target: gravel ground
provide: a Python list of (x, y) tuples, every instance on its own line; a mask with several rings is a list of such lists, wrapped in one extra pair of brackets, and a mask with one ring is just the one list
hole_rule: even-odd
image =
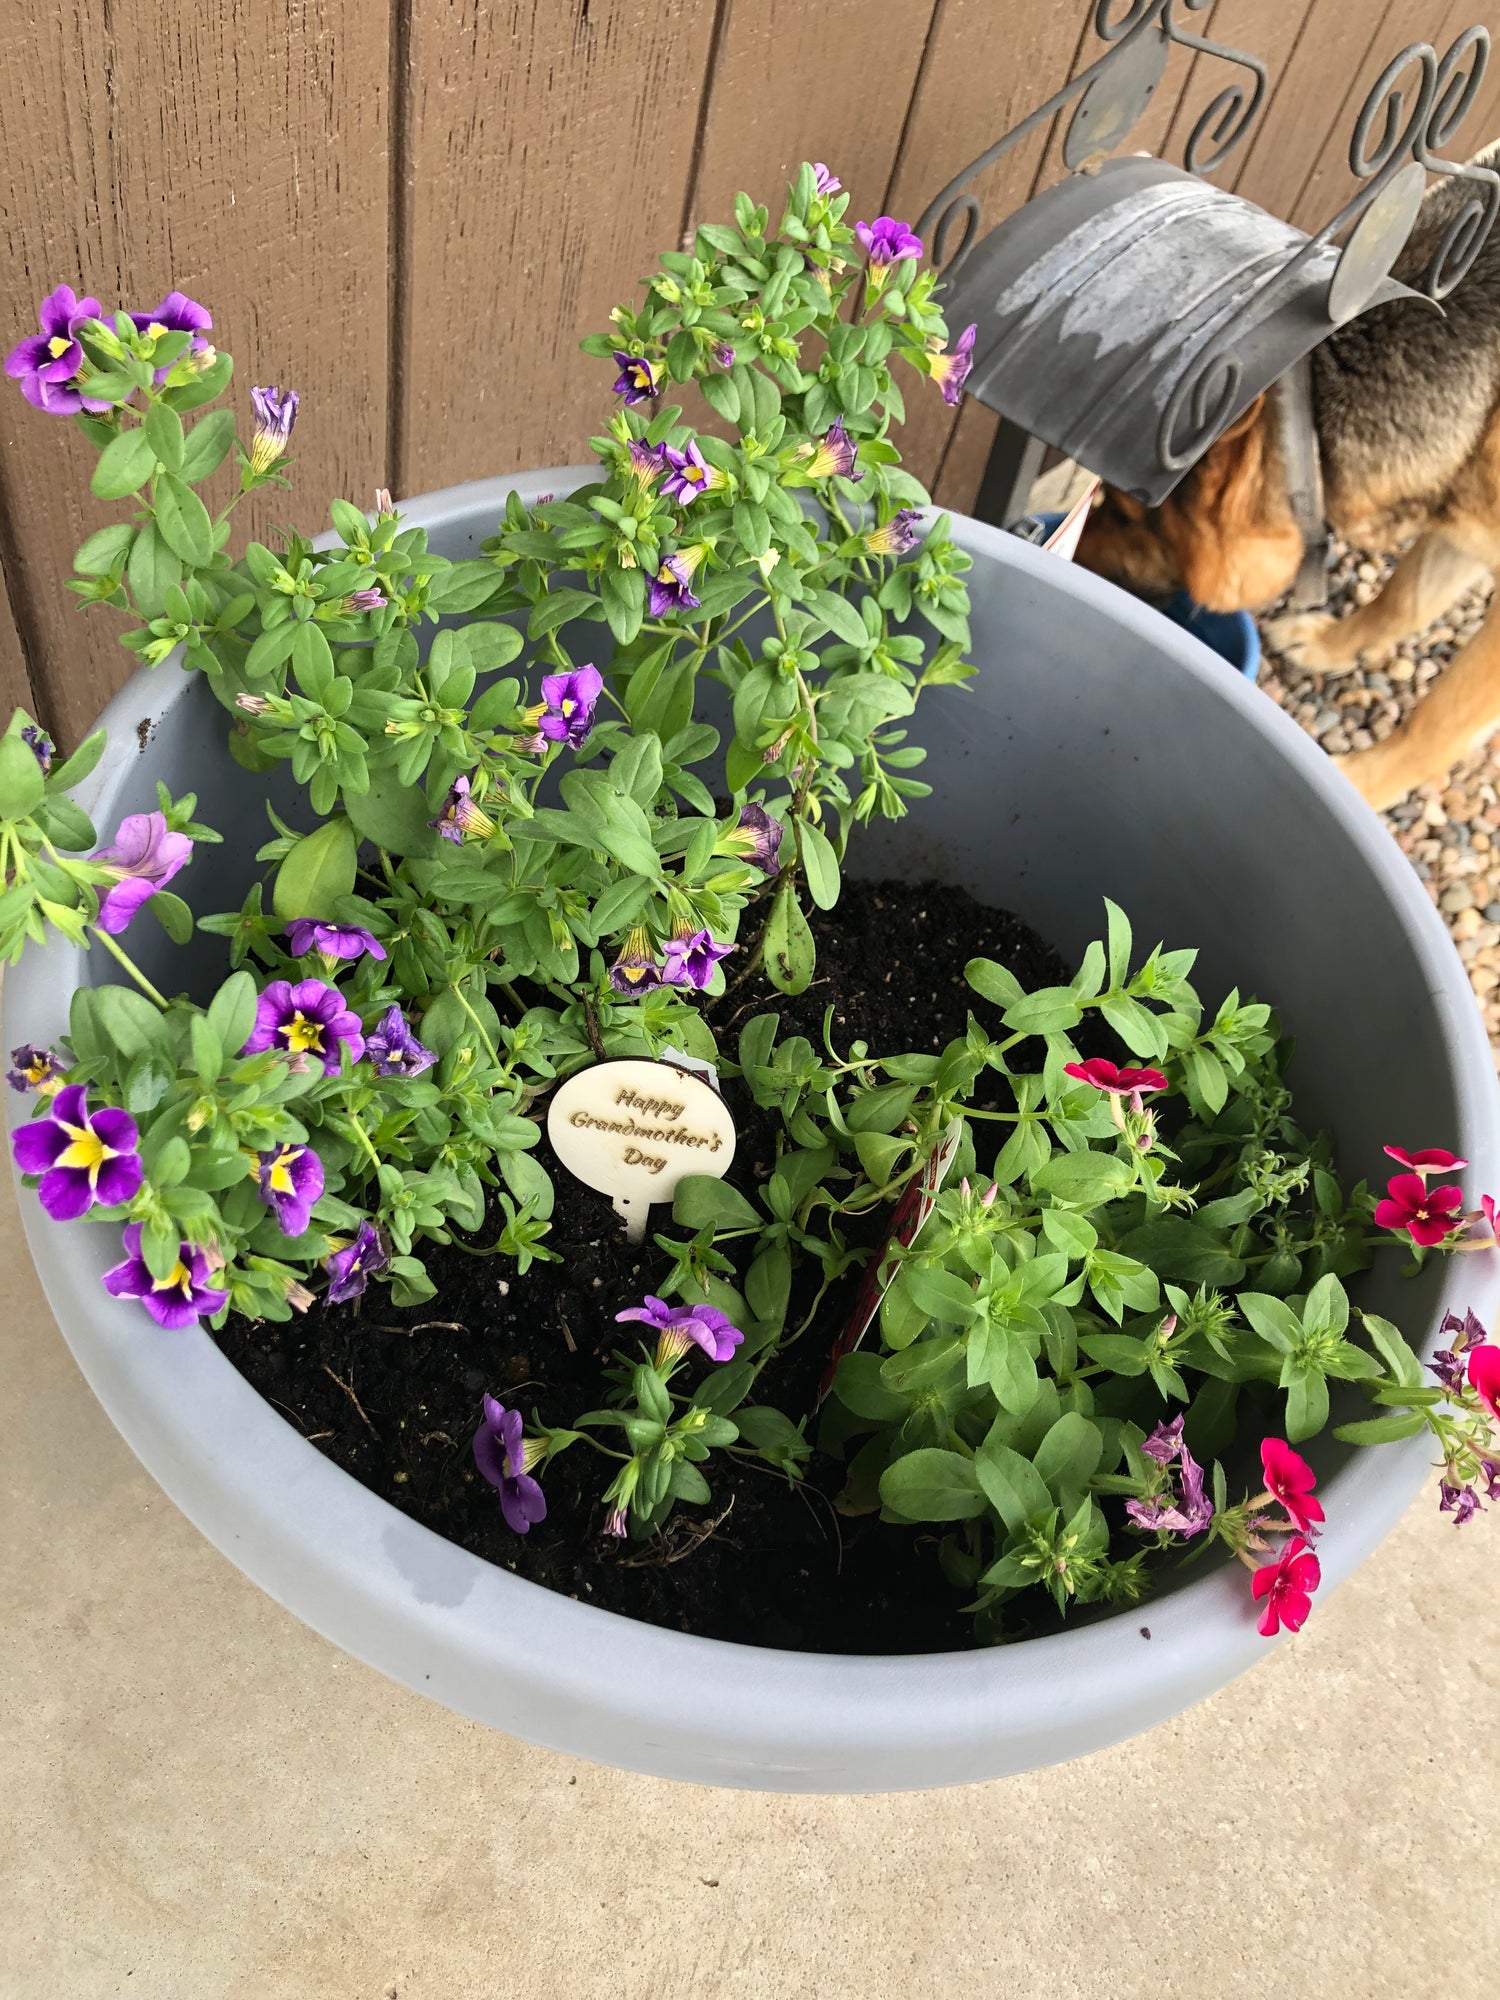
[[(1500, 740), (1499, 736), (1440, 782), (1421, 787), (1382, 816), (1447, 924), (1468, 971), (1500, 1067)], [(1488, 581), (1459, 600), (1441, 620), (1392, 649), (1366, 654), (1356, 669), (1323, 675), (1290, 666), (1268, 648), (1258, 685), (1331, 755), (1367, 747), (1386, 736), (1406, 715), (1476, 631), (1485, 614), (1493, 586)], [(1330, 609), (1338, 613), (1369, 601), (1379, 590), (1394, 561), (1340, 548), (1330, 578)]]

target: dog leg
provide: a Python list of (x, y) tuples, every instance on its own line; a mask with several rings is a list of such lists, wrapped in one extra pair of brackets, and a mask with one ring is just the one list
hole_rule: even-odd
[(1487, 572), (1484, 565), (1436, 531), (1422, 534), (1403, 555), (1380, 593), (1368, 604), (1341, 618), (1325, 613), (1291, 614), (1272, 621), (1264, 628), (1266, 642), (1293, 666), (1326, 673), (1354, 667), (1361, 653), (1391, 645), (1429, 625)]
[(1384, 810), (1420, 784), (1442, 780), (1451, 768), (1500, 727), (1500, 600), (1496, 597), (1480, 629), (1399, 728), (1372, 748), (1342, 756), (1335, 760), (1372, 806)]

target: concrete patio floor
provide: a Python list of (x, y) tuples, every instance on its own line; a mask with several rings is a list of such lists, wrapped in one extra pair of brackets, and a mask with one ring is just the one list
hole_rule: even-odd
[(342, 1655), (253, 1588), (167, 1503), (118, 1438), (75, 1370), (30, 1271), (7, 1174), (0, 1195), (0, 1259), (7, 1277), (0, 1364), (7, 1400), (0, 1523), (5, 1609), (0, 1647), (0, 1996), (8, 2000), (802, 2000), (950, 1994), (980, 2000), (1241, 2000), (1467, 2000), (1493, 1990), (1492, 1843), (1500, 1746), (1495, 1720), (1500, 1681), (1500, 1520), (1458, 1531), (1425, 1498), (1366, 1568), (1317, 1610), (1303, 1636), (1210, 1702), (1151, 1734), (1073, 1765), (959, 1791), (855, 1799), (767, 1797), (684, 1787), (601, 1769), (494, 1734), (433, 1706)]

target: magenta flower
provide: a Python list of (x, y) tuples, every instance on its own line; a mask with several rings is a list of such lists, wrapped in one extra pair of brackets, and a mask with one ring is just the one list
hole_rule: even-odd
[(1180, 1504), (1170, 1485), (1166, 1492), (1146, 1499), (1127, 1500), (1124, 1512), (1142, 1529), (1171, 1531), (1189, 1538), (1207, 1529), (1215, 1510), (1205, 1494), (1203, 1470), (1183, 1442), (1184, 1417), (1180, 1414), (1169, 1423), (1160, 1424), (1142, 1444), (1142, 1453), (1168, 1469), (1177, 1461), (1181, 1491)]
[(454, 844), (461, 844), (470, 835), (479, 839), (489, 838), (495, 831), (494, 823), (470, 796), (470, 779), (463, 774), (454, 781), (437, 816), (427, 824), (442, 837)]
[(877, 272), (883, 272), (891, 265), (905, 258), (920, 258), (923, 253), (922, 241), (905, 222), (881, 215), (873, 224), (861, 221), (856, 223), (854, 235), (862, 248), (867, 252), (871, 266)]
[(12, 1068), (6, 1073), (6, 1081), (13, 1090), (23, 1093), (29, 1090), (44, 1091), (50, 1085), (54, 1085), (66, 1066), (54, 1051), (23, 1043), (11, 1051)]
[(1500, 1347), (1486, 1342), (1473, 1346), (1467, 1353), (1466, 1370), (1469, 1383), (1493, 1419), (1500, 1423)]
[(362, 1220), (354, 1240), (323, 1258), (323, 1264), (330, 1278), (325, 1297), (328, 1304), (344, 1303), (364, 1293), (371, 1276), (386, 1268), (389, 1262), (389, 1253), (379, 1231), (367, 1220)]
[(823, 162), (814, 162), (814, 192), (825, 197), (841, 191), (842, 183)]
[(939, 352), (928, 357), (928, 367), (931, 378), (938, 383), (943, 400), (951, 407), (957, 407), (961, 401), (963, 386), (973, 366), (972, 352), (977, 332), (977, 324), (971, 323), (960, 336), (952, 353)]
[(351, 1061), (357, 1061), (365, 1049), (359, 1016), (350, 1010), (338, 989), (314, 978), (295, 983), (280, 978), (269, 982), (257, 1001), (255, 1027), (240, 1052), (246, 1056), (275, 1048), (290, 1053), (295, 1064), (305, 1068), (308, 1055), (321, 1058), (325, 1075), (337, 1074), (340, 1068), (342, 1053), (346, 1047)]
[(676, 986), (690, 986), (703, 991), (711, 983), (717, 963), (736, 949), (735, 945), (717, 943), (707, 929), (679, 930), (666, 942), (662, 984)]
[(686, 505), (701, 494), (724, 487), (727, 483), (725, 474), (707, 464), (696, 440), (690, 439), (684, 451), (669, 446), (664, 447), (668, 471), (662, 486), (663, 496)]
[(22, 740), (31, 748), (44, 776), (49, 775), (55, 751), (55, 745), (40, 728), (33, 726), (25, 726), (20, 732)]
[(370, 931), (361, 927), (332, 924), (307, 918), (290, 921), (286, 934), (289, 948), (293, 956), (300, 958), (315, 950), (328, 961), (349, 960), (367, 954), (380, 962), (387, 958), (386, 950)]
[(615, 991), (627, 995), (634, 995), (654, 990), (663, 984), (663, 969), (655, 954), (651, 937), (644, 927), (636, 927), (629, 931), (619, 954), (609, 970), (609, 981)]
[(800, 470), (813, 479), (840, 477), (858, 482), (865, 475), (856, 468), (857, 445), (848, 435), (842, 418), (838, 418), (816, 444), (801, 447), (799, 453), (801, 461)]
[(502, 1514), (512, 1530), (522, 1535), (546, 1517), (547, 1507), (543, 1489), (528, 1469), (545, 1455), (545, 1445), (539, 1440), (525, 1440), (523, 1418), (518, 1410), (508, 1410), (497, 1400), (486, 1394), (483, 1399), (483, 1418), (473, 1438), (473, 1456), (479, 1472), (499, 1493)]
[(1290, 1632), (1299, 1632), (1311, 1608), (1311, 1593), (1317, 1589), (1321, 1580), (1320, 1563), (1301, 1536), (1295, 1536), (1276, 1560), (1255, 1570), (1251, 1579), (1252, 1597), (1267, 1600), (1257, 1628), (1265, 1636), (1272, 1636), (1283, 1626)]
[(191, 857), (193, 843), (187, 835), (170, 830), (164, 815), (159, 811), (144, 814), (129, 814), (122, 819), (112, 844), (97, 851), (90, 860), (109, 867), (115, 879), (101, 894), (97, 928), (114, 936), (124, 931), (140, 908), (161, 888), (171, 881)]
[(541, 683), (544, 706), (538, 721), (538, 732), (545, 740), (577, 748), (583, 744), (592, 729), (595, 709), (603, 686), (602, 675), (591, 663), (576, 670), (545, 676)]
[(84, 1085), (68, 1085), (54, 1093), (46, 1115), (16, 1129), (12, 1136), (13, 1157), (21, 1173), (41, 1175), (38, 1192), (42, 1205), (54, 1220), (73, 1220), (87, 1213), (94, 1205), (113, 1206), (131, 1200), (142, 1185), (143, 1171), (138, 1149), (139, 1132), (135, 1121), (123, 1110), (105, 1106), (90, 1114)]
[(1388, 1182), (1387, 1196), (1377, 1203), (1374, 1210), (1374, 1220), (1377, 1226), (1399, 1233), (1408, 1233), (1414, 1243), (1428, 1248), (1439, 1244), (1462, 1226), (1462, 1190), (1454, 1183), (1429, 1189), (1419, 1173), (1394, 1175)]
[(761, 804), (751, 801), (741, 808), (736, 828), (720, 838), (716, 851), (734, 855), (741, 855), (768, 876), (778, 872), (778, 857), (784, 831), (782, 824), (770, 815)]
[(1383, 1148), (1386, 1154), (1424, 1179), (1431, 1172), (1445, 1173), (1459, 1171), (1470, 1163), (1441, 1148), (1430, 1148), (1413, 1153), (1399, 1147), (1389, 1145)]
[(1326, 1520), (1322, 1504), (1312, 1495), (1317, 1476), (1304, 1459), (1283, 1439), (1269, 1436), (1261, 1442), (1261, 1455), (1266, 1491), (1280, 1504), (1298, 1532), (1311, 1538), (1317, 1534), (1316, 1524)]
[(305, 1145), (286, 1143), (256, 1154), (259, 1199), (274, 1210), (283, 1233), (289, 1236), (299, 1236), (309, 1228), (312, 1207), (323, 1192), (325, 1179), (322, 1163), (318, 1155)]
[(1086, 1061), (1064, 1065), (1064, 1073), (1112, 1096), (1129, 1098), (1133, 1110), (1140, 1112), (1143, 1093), (1165, 1091), (1168, 1087), (1168, 1080), (1162, 1072), (1153, 1068), (1118, 1067), (1106, 1058), (1092, 1058)]
[(1487, 1193), (1480, 1196), (1480, 1209), (1485, 1221), (1497, 1243), (1500, 1244), (1500, 1221), (1497, 1221), (1497, 1206), (1495, 1198)]
[(695, 572), (705, 553), (701, 548), (680, 551), (665, 559), (654, 578), (649, 581), (648, 593), (649, 611), (653, 618), (661, 617), (670, 611), (696, 609), (701, 602), (692, 592), (690, 586)]
[(196, 1323), (205, 1314), (213, 1317), (229, 1303), (228, 1292), (210, 1285), (213, 1269), (206, 1251), (190, 1242), (180, 1241), (177, 1260), (165, 1278), (155, 1279), (141, 1252), (142, 1224), (132, 1223), (122, 1232), (126, 1259), (103, 1274), (101, 1282), (114, 1297), (137, 1300), (161, 1327), (177, 1331)]
[(653, 1295), (647, 1295), (642, 1306), (616, 1313), (617, 1322), (639, 1321), (655, 1329), (658, 1335), (656, 1355), (658, 1367), (683, 1354), (691, 1344), (697, 1344), (710, 1359), (716, 1362), (727, 1362), (744, 1340), (744, 1333), (734, 1326), (723, 1311), (706, 1304), (672, 1305)]
[(371, 1059), (377, 1076), (417, 1077), (438, 1060), (435, 1053), (422, 1045), (413, 1032), (399, 1004), (392, 1004), (378, 1025), (366, 1038), (365, 1053)]
[(251, 398), (256, 420), (249, 456), (251, 471), (263, 476), (285, 454), (298, 413), (299, 395), (295, 390), (282, 390), (277, 384), (266, 387), (251, 387)]
[(109, 402), (87, 397), (76, 380), (86, 358), (75, 335), (88, 321), (101, 315), (100, 301), (91, 297), (78, 298), (68, 285), (60, 285), (42, 301), (38, 315), (41, 332), (21, 341), (6, 357), (5, 372), (20, 381), (23, 396), (35, 407), (51, 414), (75, 414), (81, 410), (101, 412), (111, 408)]
[[(208, 310), (179, 291), (174, 290), (168, 293), (156, 309), (150, 312), (132, 312), (128, 315), (139, 331), (158, 335), (170, 332), (187, 332), (191, 337), (187, 352), (202, 353), (210, 346), (203, 336), (212, 329), (212, 320)], [(157, 383), (163, 382), (170, 372), (170, 365), (156, 369), (154, 378)]]
[(614, 393), (622, 395), (626, 406), (636, 405), (649, 399), (657, 393), (661, 378), (662, 364), (658, 361), (616, 350), (613, 357), (622, 371), (613, 386)]
[(921, 516), (918, 509), (900, 508), (886, 523), (864, 533), (861, 539), (867, 552), (875, 555), (902, 558), (918, 546), (922, 538), (920, 531)]

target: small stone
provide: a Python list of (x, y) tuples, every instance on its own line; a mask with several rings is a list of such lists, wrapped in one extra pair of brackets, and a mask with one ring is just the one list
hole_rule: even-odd
[(1349, 739), (1351, 746), (1354, 750), (1365, 750), (1373, 747), (1375, 739), (1370, 729), (1360, 727), (1353, 729), (1350, 733)]
[(1416, 671), (1415, 662), (1410, 658), (1398, 655), (1390, 664), (1388, 670), (1388, 679), (1394, 683), (1405, 683), (1411, 681)]
[(1331, 755), (1345, 755), (1350, 749), (1350, 738), (1343, 728), (1334, 728), (1320, 738), (1323, 748)]
[(1456, 881), (1451, 883), (1442, 891), (1438, 907), (1446, 914), (1455, 915), (1472, 907), (1472, 888), (1466, 881)]
[(1313, 723), (1314, 733), (1322, 740), (1329, 732), (1338, 728), (1342, 719), (1336, 707), (1324, 707), (1317, 712)]

